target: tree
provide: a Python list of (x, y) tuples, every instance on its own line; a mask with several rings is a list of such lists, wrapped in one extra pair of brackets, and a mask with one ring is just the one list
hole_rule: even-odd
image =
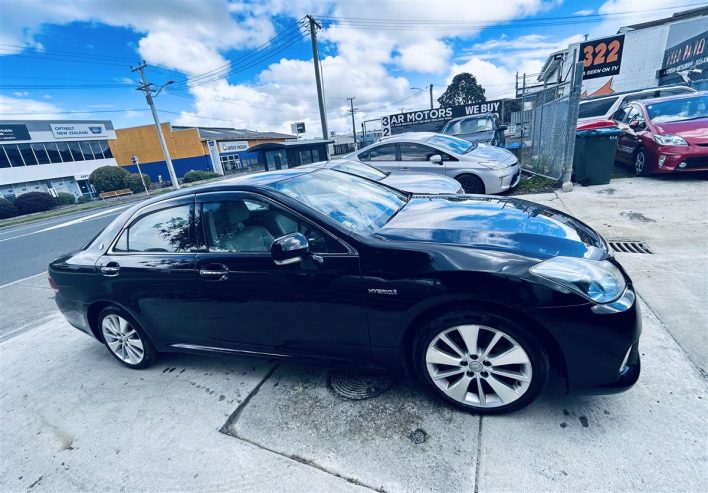
[(477, 81), (475, 77), (469, 73), (460, 73), (454, 77), (452, 81), (443, 94), (437, 99), (441, 107), (446, 107), (470, 104), (475, 103), (481, 103), (486, 101), (485, 90)]
[[(141, 178), (141, 174), (131, 174), (125, 178), (125, 187), (130, 189), (135, 194), (144, 192), (146, 186), (149, 189), (151, 185), (150, 177), (146, 174), (142, 174), (142, 180)], [(143, 179), (145, 184), (145, 188), (143, 185)]]
[(99, 193), (110, 191), (120, 190), (125, 188), (125, 180), (131, 174), (126, 170), (117, 166), (112, 166), (103, 166), (96, 169), (90, 174), (89, 179), (90, 183), (94, 186)]
[(57, 206), (62, 206), (71, 205), (75, 204), (76, 200), (75, 196), (73, 194), (64, 192), (59, 192), (56, 198), (56, 202)]
[(511, 114), (517, 112), (521, 111), (522, 107), (521, 99), (508, 99), (503, 102), (503, 115), (500, 115), (503, 123), (509, 123), (511, 120)]
[(4, 219), (14, 217), (19, 215), (19, 211), (14, 205), (14, 204), (4, 198), (0, 198), (0, 219)]

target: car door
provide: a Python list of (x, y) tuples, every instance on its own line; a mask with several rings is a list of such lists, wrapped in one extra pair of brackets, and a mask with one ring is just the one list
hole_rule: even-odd
[[(361, 361), (369, 358), (369, 340), (365, 309), (364, 290), (361, 285), (358, 255), (346, 244), (302, 216), (267, 198), (255, 194), (235, 192), (201, 193), (197, 196), (198, 224), (205, 240), (205, 251), (197, 254), (196, 264), (202, 276), (201, 284), (206, 300), (206, 328), (203, 335), (211, 346), (224, 347), (235, 351)], [(271, 256), (270, 249), (273, 239), (298, 231), (308, 238), (311, 250), (318, 258), (287, 265), (276, 265)]]
[(395, 172), (399, 171), (399, 165), (397, 157), (397, 149), (395, 143), (382, 143), (382, 144), (374, 146), (358, 155), (358, 158), (362, 161), (371, 163), (372, 165), (381, 170), (387, 172)]
[[(622, 159), (626, 162), (633, 162), (635, 151), (641, 142), (641, 135), (645, 130), (646, 123), (642, 109), (638, 104), (631, 104), (627, 113), (624, 119), (623, 131), (618, 140), (618, 148), (622, 154)], [(633, 128), (634, 124), (638, 126)]]
[(198, 332), (203, 320), (203, 302), (200, 279), (195, 266), (196, 246), (193, 223), (194, 195), (157, 203), (142, 210), (128, 222), (106, 254), (98, 260), (97, 267), (105, 284), (105, 291), (111, 294), (111, 299), (130, 310), (153, 338), (163, 343), (173, 343), (191, 340)]
[(440, 155), (442, 159), (448, 155), (432, 147), (417, 143), (399, 142), (400, 168), (400, 172), (419, 172), (441, 174), (446, 174), (444, 159), (436, 163), (430, 161), (430, 158), (435, 155)]

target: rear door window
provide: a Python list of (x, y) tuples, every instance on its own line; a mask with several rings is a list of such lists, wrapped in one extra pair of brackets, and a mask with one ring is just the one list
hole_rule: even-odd
[(610, 110), (613, 104), (617, 101), (618, 97), (611, 97), (609, 98), (605, 98), (598, 100), (581, 102), (579, 108), (578, 118), (602, 117)]
[(401, 158), (401, 161), (416, 161), (427, 162), (432, 155), (439, 154), (441, 153), (437, 150), (427, 146), (413, 143), (400, 143), (399, 146)]
[(369, 153), (368, 160), (373, 161), (396, 161), (396, 151), (395, 144), (386, 144), (370, 149)]
[(177, 253), (188, 252), (195, 248), (192, 228), (190, 226), (190, 205), (182, 205), (164, 209), (149, 213), (139, 218), (123, 231), (113, 250), (117, 252), (150, 252)]

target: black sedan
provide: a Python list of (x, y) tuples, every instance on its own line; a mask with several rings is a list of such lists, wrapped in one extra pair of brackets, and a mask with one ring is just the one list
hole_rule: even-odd
[(642, 325), (633, 285), (600, 236), (588, 226), (561, 212), (519, 199), (465, 195), (412, 195), (360, 177), (326, 169), (312, 170), (295, 169), (242, 177), (157, 197), (128, 209), (83, 249), (52, 261), (48, 271), (58, 306), (72, 325), (101, 341), (118, 361), (131, 368), (148, 367), (161, 353), (174, 351), (260, 356), (405, 371), (418, 377), (431, 392), (457, 407), (480, 413), (500, 413), (522, 408), (539, 395), (553, 366), (564, 378), (569, 390), (606, 393), (622, 391), (635, 383), (640, 371), (638, 341)]

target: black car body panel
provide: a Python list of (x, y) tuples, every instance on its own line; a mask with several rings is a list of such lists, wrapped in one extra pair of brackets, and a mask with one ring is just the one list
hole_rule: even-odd
[[(56, 302), (71, 324), (101, 339), (94, 320), (100, 308), (111, 302), (125, 309), (142, 324), (158, 351), (216, 351), (324, 361), (330, 363), (402, 370), (407, 366), (408, 346), (418, 324), (431, 314), (459, 305), (480, 307), (516, 318), (544, 343), (571, 390), (610, 392), (630, 387), (639, 375), (637, 346), (642, 324), (631, 281), (626, 276), (625, 306), (599, 305), (560, 285), (531, 274), (528, 269), (543, 260), (557, 255), (601, 259), (614, 262), (603, 239), (585, 224), (561, 212), (523, 200), (477, 196), (412, 196), (400, 211), (373, 234), (350, 232), (333, 220), (266, 185), (288, 176), (331, 171), (288, 170), (223, 181), (158, 197), (126, 210), (83, 250), (56, 259), (49, 265), (49, 274), (58, 287)], [(254, 197), (277, 204), (320, 229), (342, 245), (342, 253), (319, 255), (291, 265), (275, 265), (269, 254), (239, 255), (206, 251), (200, 225), (200, 203), (231, 194)], [(175, 254), (115, 252), (112, 247), (123, 227), (146, 212), (168, 203), (192, 204), (193, 251)], [(214, 264), (228, 266), (229, 278), (225, 281), (204, 280), (199, 270)], [(120, 265), (120, 276), (106, 277), (100, 270), (113, 261)], [(621, 370), (629, 348), (632, 355)]]

